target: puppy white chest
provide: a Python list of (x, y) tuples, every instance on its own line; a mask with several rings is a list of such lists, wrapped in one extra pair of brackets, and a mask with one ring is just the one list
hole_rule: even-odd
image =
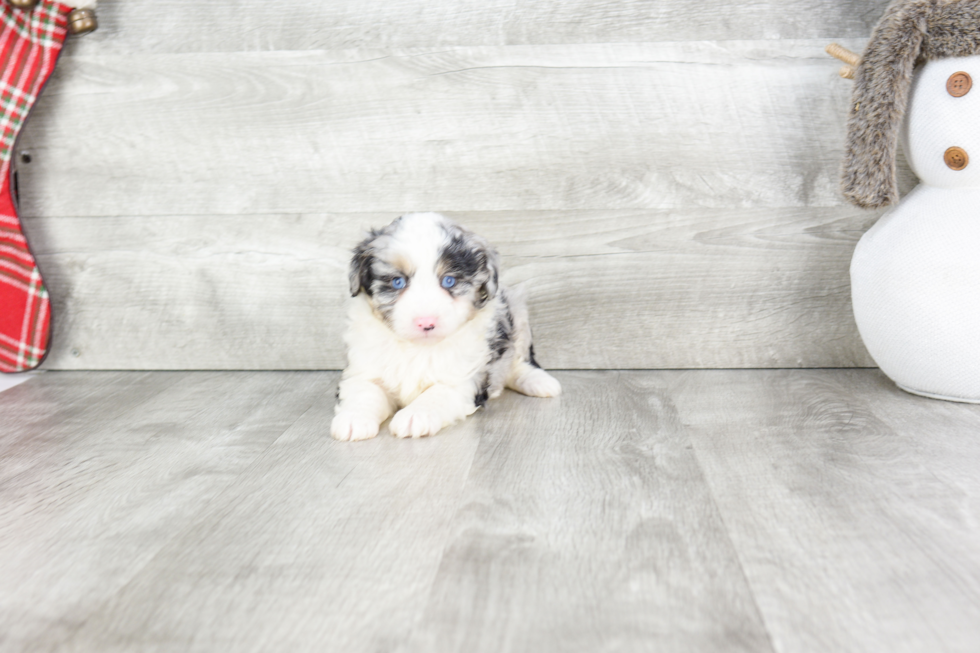
[(487, 347), (487, 331), (495, 307), (493, 303), (477, 313), (466, 325), (451, 336), (434, 343), (418, 343), (399, 338), (374, 315), (366, 301), (355, 297), (350, 310), (350, 328), (347, 334), (349, 364), (344, 377), (362, 377), (378, 383), (402, 406), (406, 406), (427, 389), (436, 384), (457, 386), (471, 381), (488, 362), (490, 353)]

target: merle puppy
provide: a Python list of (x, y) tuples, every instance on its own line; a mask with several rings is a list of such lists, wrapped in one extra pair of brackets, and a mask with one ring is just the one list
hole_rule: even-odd
[(499, 285), (499, 255), (487, 241), (437, 213), (406, 214), (380, 230), (375, 230), (355, 248), (350, 269), (351, 302), (347, 334), (348, 364), (341, 379), (331, 433), (338, 440), (360, 440), (376, 436), (382, 423), (394, 413), (388, 428), (397, 437), (428, 436), (467, 416), (508, 387), (529, 396), (554, 397), (561, 393), (560, 383), (537, 365), (534, 359), (528, 313), (522, 296)]

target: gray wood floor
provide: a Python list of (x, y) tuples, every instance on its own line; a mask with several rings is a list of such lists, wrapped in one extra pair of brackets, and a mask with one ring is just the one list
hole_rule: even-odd
[(365, 443), (336, 443), (326, 435), (338, 374), (329, 372), (48, 372), (0, 394), (0, 651), (779, 651), (977, 651), (980, 644), (980, 408), (906, 396), (874, 370), (715, 371), (558, 373), (567, 393), (559, 400), (536, 400), (508, 393), (474, 417), (434, 438), (405, 442), (386, 435)]

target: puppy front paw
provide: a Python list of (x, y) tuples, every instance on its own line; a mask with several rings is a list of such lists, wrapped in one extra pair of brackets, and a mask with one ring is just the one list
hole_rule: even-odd
[(351, 412), (340, 412), (333, 418), (331, 426), (331, 434), (333, 438), (343, 441), (353, 441), (369, 439), (375, 437), (379, 430), (379, 424), (374, 419)]
[(411, 437), (415, 438), (436, 434), (444, 424), (443, 416), (437, 412), (414, 407), (410, 405), (397, 412), (391, 420), (389, 427), (390, 432), (395, 436), (401, 438)]

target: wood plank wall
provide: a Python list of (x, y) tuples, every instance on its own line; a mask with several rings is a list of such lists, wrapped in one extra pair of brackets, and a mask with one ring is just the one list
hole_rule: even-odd
[[(20, 141), (31, 162), (18, 164), (25, 223), (55, 302), (54, 348), (47, 369), (336, 369), (343, 366), (342, 334), (348, 252), (364, 230), (412, 210), (443, 210), (496, 243), (503, 256), (506, 283), (527, 282), (539, 359), (552, 368), (846, 367), (872, 365), (851, 317), (847, 266), (856, 241), (878, 216), (845, 205), (836, 187), (850, 87), (822, 48), (832, 39), (860, 51), (887, 0), (802, 1), (400, 0), (234, 2), (102, 0), (99, 32), (70, 42)], [(904, 188), (916, 180), (903, 169)]]

